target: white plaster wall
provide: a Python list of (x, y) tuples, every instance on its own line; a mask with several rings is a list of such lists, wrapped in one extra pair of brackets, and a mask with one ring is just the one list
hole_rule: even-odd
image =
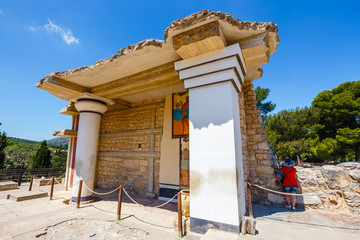
[[(235, 93), (234, 88), (231, 82), (225, 82), (192, 89), (189, 90), (190, 108), (190, 152), (191, 156), (190, 165), (190, 187), (191, 191), (190, 202), (190, 213), (192, 217), (214, 221), (234, 225), (239, 225), (239, 212), (238, 195), (237, 172), (238, 158), (241, 157), (241, 138), (238, 110), (234, 112), (234, 109), (239, 107), (237, 98), (234, 98)], [(233, 133), (238, 133), (238, 137)], [(236, 149), (240, 148), (240, 152)]]
[(179, 139), (172, 139), (172, 95), (170, 94), (165, 97), (164, 117), (163, 132), (161, 143), (160, 166), (160, 183), (165, 184), (170, 184), (179, 185), (179, 162), (180, 146)]

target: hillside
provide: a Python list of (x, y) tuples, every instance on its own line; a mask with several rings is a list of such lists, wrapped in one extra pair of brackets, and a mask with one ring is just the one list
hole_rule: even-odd
[(49, 140), (47, 140), (47, 144), (56, 145), (60, 145), (60, 144), (64, 145), (68, 145), (69, 141), (69, 138), (65, 137), (57, 137)]

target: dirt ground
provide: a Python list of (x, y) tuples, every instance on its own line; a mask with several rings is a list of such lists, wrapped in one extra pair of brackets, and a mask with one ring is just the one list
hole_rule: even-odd
[[(28, 194), (28, 186), (25, 185), (16, 190), (0, 191), (0, 239), (138, 239), (178, 239), (177, 230), (173, 227), (177, 217), (177, 207), (175, 203), (171, 203), (161, 208), (151, 208), (164, 202), (158, 200), (134, 197), (142, 206), (133, 203), (124, 195), (122, 208), (121, 221), (116, 220), (117, 200), (118, 192), (98, 198), (95, 202), (81, 205), (79, 210), (74, 203), (64, 204), (65, 200), (70, 198), (71, 191), (65, 191), (61, 185), (56, 185), (53, 200), (49, 200), (49, 197), (16, 202), (5, 198), (10, 194)], [(334, 213), (330, 212), (300, 209), (294, 212), (275, 205), (268, 206), (255, 204), (253, 207), (254, 211), (254, 216), (257, 222), (256, 229), (258, 233), (254, 236), (222, 232), (217, 230), (210, 230), (204, 235), (189, 233), (184, 239), (192, 240), (205, 239), (318, 239), (360, 239), (360, 216), (356, 215)], [(49, 186), (41, 187), (34, 186), (33, 192), (49, 192)], [(107, 192), (107, 189), (97, 189), (97, 191)]]

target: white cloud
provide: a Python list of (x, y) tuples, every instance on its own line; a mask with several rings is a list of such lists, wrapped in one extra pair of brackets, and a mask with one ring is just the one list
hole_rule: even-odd
[[(59, 34), (68, 45), (71, 45), (72, 43), (77, 44), (79, 44), (79, 39), (74, 37), (74, 36), (71, 30), (69, 29), (65, 29), (55, 24), (50, 20), (47, 21), (50, 22), (42, 27), (49, 32), (51, 32)], [(34, 29), (36, 28), (30, 27), (28, 28), (32, 31), (36, 30)]]
[(29, 26), (28, 29), (33, 32), (37, 31), (36, 30), (35, 27), (31, 26)]

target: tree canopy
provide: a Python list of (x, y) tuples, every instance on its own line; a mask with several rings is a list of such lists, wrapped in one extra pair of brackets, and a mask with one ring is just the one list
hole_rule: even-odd
[(35, 154), (33, 158), (32, 164), (31, 164), (30, 168), (49, 168), (51, 165), (51, 152), (48, 147), (46, 143), (46, 140), (45, 140), (41, 143), (40, 147)]
[(287, 111), (285, 110), (271, 116), (268, 116), (265, 127), (270, 144), (277, 155), (284, 157), (288, 155), (293, 157), (298, 156), (305, 160), (318, 161), (330, 161), (352, 159), (359, 160), (360, 132), (360, 81), (342, 83), (336, 88), (320, 92), (314, 99), (311, 107), (299, 108)]
[(258, 86), (255, 90), (256, 96), (256, 100), (258, 101), (257, 106), (258, 107), (261, 109), (261, 113), (264, 115), (265, 115), (274, 110), (276, 106), (277, 105), (271, 102), (272, 101), (264, 102), (264, 101), (268, 96), (270, 92), (270, 89), (266, 88), (262, 88)]

